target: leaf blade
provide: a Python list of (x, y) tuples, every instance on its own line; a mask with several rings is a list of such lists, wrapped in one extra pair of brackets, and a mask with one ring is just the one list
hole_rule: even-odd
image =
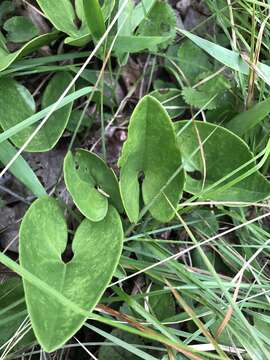
[[(55, 199), (44, 197), (33, 203), (27, 212), (23, 220), (20, 231), (20, 262), (22, 267), (58, 291), (81, 308), (88, 311), (92, 311), (112, 277), (118, 263), (122, 249), (123, 233), (120, 217), (115, 209), (110, 207), (107, 216), (103, 221), (96, 223), (84, 220), (77, 229), (72, 246), (74, 256), (71, 261), (66, 264), (61, 260), (61, 253), (66, 248), (67, 228), (61, 207)], [(86, 318), (55, 302), (50, 296), (41, 292), (35, 287), (23, 279), (27, 306), (35, 334), (45, 351), (50, 352), (63, 345), (82, 325)], [(29, 259), (34, 260), (29, 263)]]
[(91, 33), (96, 40), (99, 40), (105, 32), (106, 30), (105, 24), (102, 11), (99, 2), (99, 0), (83, 0), (84, 15), (85, 15), (86, 22)]
[(149, 210), (153, 217), (160, 221), (169, 221), (174, 215), (174, 211), (166, 199), (169, 199), (172, 205), (176, 206), (181, 196), (184, 182), (184, 173), (180, 170), (181, 164), (181, 155), (176, 142), (176, 138), (171, 121), (166, 111), (158, 101), (149, 95), (143, 98), (138, 104), (135, 109), (130, 120), (128, 131), (128, 138), (123, 147), (119, 165), (121, 167), (120, 178), (120, 191), (125, 209), (131, 221), (134, 222), (138, 221), (139, 215), (139, 186), (138, 177), (142, 171), (145, 177), (142, 186), (142, 193), (145, 205), (150, 207)]
[[(178, 133), (178, 142), (183, 158), (184, 169), (190, 174), (187, 178), (185, 186), (185, 190), (203, 199), (210, 199), (216, 201), (254, 202), (262, 200), (269, 196), (270, 192), (270, 183), (266, 180), (262, 174), (256, 171), (252, 174), (245, 177), (245, 173), (255, 168), (255, 161), (251, 161), (254, 157), (247, 145), (243, 140), (236, 135), (225, 128), (211, 123), (196, 121), (194, 126), (186, 126), (189, 121), (181, 121), (174, 124)], [(205, 186), (203, 189), (203, 170), (202, 155), (199, 149), (199, 143), (198, 134), (202, 145), (206, 168), (206, 173)], [(201, 173), (200, 179), (191, 174), (198, 171)], [(236, 184), (229, 185), (231, 181), (236, 181)], [(242, 168), (247, 163), (248, 165)]]

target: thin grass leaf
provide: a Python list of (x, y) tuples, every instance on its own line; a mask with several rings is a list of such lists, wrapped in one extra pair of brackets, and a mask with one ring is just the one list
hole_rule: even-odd
[[(33, 115), (16, 125), (12, 127), (0, 134), (0, 143), (8, 139), (12, 136), (16, 134), (30, 126), (34, 124), (38, 121), (43, 119), (51, 110), (55, 105), (55, 103)], [(66, 96), (61, 103), (57, 106), (55, 110), (62, 109), (65, 105), (69, 104), (77, 99), (90, 93), (93, 89), (92, 87), (85, 87), (79, 90), (78, 90), (73, 93)]]
[[(21, 155), (14, 163), (10, 168), (10, 172), (22, 183), (32, 192), (35, 196), (40, 197), (46, 194), (46, 191), (33, 171), (29, 165)], [(16, 155), (17, 151), (8, 141), (3, 141), (5, 142), (0, 143), (0, 160), (4, 165), (8, 164), (11, 159)]]
[(1, 49), (0, 64), (0, 72), (4, 70), (10, 66), (14, 61), (23, 57), (34, 51), (39, 48), (50, 43), (55, 40), (59, 37), (59, 33), (57, 32), (52, 32), (50, 33), (41, 35), (33, 39), (27, 43), (20, 49), (12, 53), (9, 53)]
[(242, 136), (251, 130), (256, 126), (268, 116), (270, 112), (270, 98), (263, 101), (258, 103), (248, 110), (237, 115), (226, 124), (226, 128), (232, 131), (239, 136)]
[[(230, 50), (223, 47), (214, 43), (204, 39), (187, 31), (180, 29), (177, 30), (191, 40), (198, 46), (205, 51), (211, 56), (226, 66), (243, 74), (248, 75), (250, 71), (248, 65), (242, 58), (240, 54), (235, 51)], [(270, 67), (262, 63), (258, 63), (257, 66), (262, 75), (269, 79), (270, 76)]]

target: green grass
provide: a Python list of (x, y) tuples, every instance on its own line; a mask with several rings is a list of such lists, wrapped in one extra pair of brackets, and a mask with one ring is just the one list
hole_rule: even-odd
[[(0, 262), (21, 277), (11, 282), (0, 273), (0, 359), (65, 359), (90, 358), (102, 360), (141, 359), (244, 359), (265, 360), (270, 358), (270, 290), (269, 279), (270, 233), (269, 218), (270, 214), (269, 195), (258, 201), (217, 200), (202, 197), (207, 192), (204, 188), (200, 193), (192, 194), (186, 191), (176, 208), (166, 199), (175, 216), (169, 223), (159, 223), (148, 211), (152, 203), (140, 207), (139, 221), (132, 225), (125, 214), (121, 215), (125, 235), (122, 255), (114, 276), (93, 312), (89, 312), (21, 266), (17, 261), (17, 254), (11, 253), (8, 248), (1, 248)], [(74, 101), (73, 109), (82, 110), (75, 131), (64, 132), (56, 148), (64, 148), (64, 153), (82, 147), (98, 154), (119, 173), (117, 166), (118, 153), (126, 135), (132, 111), (141, 98), (159, 88), (191, 89), (191, 97), (183, 99), (183, 111), (173, 121), (190, 120), (190, 127), (195, 124), (194, 119), (230, 128), (248, 144), (255, 157), (228, 173), (212, 184), (212, 188), (225, 191), (258, 170), (269, 180), (269, 82), (267, 76), (261, 73), (258, 62), (269, 66), (269, 20), (270, 3), (263, 1), (244, 0), (238, 1), (204, 0), (210, 15), (189, 32), (228, 50), (225, 60), (222, 50), (213, 57), (204, 52), (204, 44), (197, 39), (199, 47), (184, 53), (187, 63), (179, 61), (179, 48), (188, 40), (176, 26), (177, 36), (168, 40), (161, 33), (140, 35), (126, 27), (135, 10), (129, 10), (126, 0), (118, 2), (125, 8), (124, 15), (116, 9), (105, 19), (105, 33), (101, 22), (94, 37), (80, 47), (63, 44), (68, 33), (60, 32), (57, 40), (49, 44), (51, 55), (45, 57), (38, 49), (15, 61), (0, 73), (0, 79), (9, 76), (30, 89), (32, 94), (44, 79), (44, 84), (35, 96), (37, 110), (34, 115), (0, 133), (0, 180), (11, 172), (13, 181), (27, 187), (0, 184), (0, 210), (19, 204), (28, 204), (45, 192), (55, 197), (65, 188), (62, 171), (51, 188), (40, 182), (30, 165), (24, 160), (26, 147), (56, 109)], [(33, 335), (20, 278), (29, 282), (56, 302), (87, 319), (81, 330), (52, 355), (45, 353)], [(74, 77), (72, 83), (49, 108), (39, 110), (40, 98), (46, 86), (46, 77), (62, 71), (69, 71)], [(161, 44), (134, 51), (115, 52), (124, 30), (126, 36), (142, 36), (141, 43), (148, 36), (164, 37)], [(66, 195), (63, 200), (69, 224), (69, 234), (73, 235), (83, 216)], [(200, 135), (198, 145), (187, 160), (191, 165), (195, 157), (201, 156), (203, 177), (208, 177), (204, 146), (215, 138), (214, 131), (201, 143)], [(37, 126), (21, 149), (15, 149), (11, 137), (26, 129), (30, 125)], [(84, 115), (91, 113), (95, 124), (79, 132)], [(150, 21), (145, 0), (141, 10), (142, 21)], [(8, 232), (11, 224), (6, 224), (0, 231), (0, 238)], [(185, 163), (176, 170), (169, 182), (185, 167)], [(68, 96), (68, 91), (76, 82), (76, 90)], [(165, 99), (163, 104), (168, 103), (176, 99)], [(15, 13), (11, 11), (5, 19), (12, 17)], [(219, 79), (222, 87), (214, 87)], [(232, 158), (239, 155), (231, 151)], [(133, 41), (130, 37), (124, 46)], [(51, 30), (51, 22), (46, 20)], [(163, 193), (162, 188), (156, 197)]]

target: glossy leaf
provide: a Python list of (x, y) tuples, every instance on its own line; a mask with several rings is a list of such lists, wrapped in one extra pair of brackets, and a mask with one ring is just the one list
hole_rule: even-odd
[(181, 115), (187, 108), (187, 106), (183, 100), (181, 90), (172, 88), (161, 88), (159, 89), (154, 91), (149, 94), (150, 95), (158, 100), (164, 107), (168, 113), (171, 118), (174, 118)]
[[(6, 130), (20, 123), (24, 120), (33, 115), (35, 111), (34, 106), (34, 101), (27, 89), (14, 80), (6, 78), (0, 79), (0, 123), (3, 129)], [(73, 103), (72, 102), (53, 113), (45, 124), (33, 139), (26, 149), (27, 151), (34, 152), (39, 152), (46, 151), (54, 147), (61, 136), (68, 122)], [(62, 72), (55, 75), (48, 84), (43, 94), (42, 101), (42, 107), (45, 108), (56, 102), (73, 78), (69, 73)], [(20, 147), (24, 144), (31, 135), (35, 128), (35, 126), (29, 126), (18, 134), (11, 137), (12, 142), (17, 146)]]
[[(24, 159), (21, 154), (11, 166), (10, 165), (9, 171), (22, 183), (36, 196), (39, 197), (45, 195), (46, 191), (33, 171), (29, 165)], [(16, 155), (17, 151), (8, 141), (3, 141), (5, 142), (0, 143), (0, 162), (7, 165), (12, 158)]]
[(14, 61), (23, 57), (29, 54), (39, 48), (50, 43), (51, 42), (57, 39), (59, 35), (59, 33), (55, 32), (51, 32), (53, 33), (44, 34), (37, 37), (31, 40), (18, 50), (12, 53), (7, 52), (2, 49), (0, 58), (0, 72), (4, 70), (10, 66)]
[[(67, 228), (62, 209), (56, 200), (48, 197), (44, 197), (34, 202), (28, 210), (23, 220), (20, 230), (20, 263), (22, 267), (59, 292), (77, 305), (90, 313), (98, 302), (112, 277), (118, 263), (122, 249), (123, 233), (120, 217), (114, 208), (110, 206), (106, 216), (102, 221), (94, 223), (86, 219), (81, 223), (76, 232), (72, 244), (73, 258), (67, 263), (62, 262), (61, 255), (65, 250), (67, 245)], [(83, 324), (86, 318), (59, 303), (44, 291), (23, 280), (27, 307), (31, 320), (34, 332), (39, 342), (45, 351), (50, 352), (62, 346)]]
[(174, 215), (174, 211), (171, 206), (176, 207), (182, 193), (184, 178), (184, 173), (180, 171), (181, 161), (181, 155), (177, 145), (175, 133), (170, 119), (166, 111), (158, 101), (150, 96), (146, 96), (139, 102), (132, 115), (128, 130), (128, 138), (123, 147), (122, 154), (118, 164), (121, 168), (120, 179), (120, 189), (124, 206), (130, 221), (137, 222), (139, 218), (139, 204), (140, 192), (139, 177), (143, 174), (142, 187), (142, 192), (144, 204), (149, 207), (149, 211), (153, 217), (162, 222), (168, 222)]
[(99, 3), (99, 0), (83, 0), (84, 14), (88, 27), (93, 37), (97, 40), (99, 40), (102, 36), (106, 30), (106, 29), (102, 12), (101, 7)]
[(102, 159), (93, 153), (79, 148), (74, 155), (70, 152), (66, 155), (64, 162), (64, 175), (67, 188), (71, 195), (76, 205), (85, 217), (93, 221), (100, 221), (105, 217), (108, 210), (109, 202), (110, 202), (121, 212), (123, 211), (117, 178), (114, 173), (105, 163)]
[[(255, 161), (252, 161), (253, 155), (244, 141), (228, 130), (222, 127), (209, 123), (197, 121), (194, 124), (190, 123), (187, 127), (187, 121), (181, 121), (175, 124), (176, 133), (178, 134), (178, 142), (182, 155), (184, 168), (187, 172), (187, 177), (185, 187), (186, 191), (196, 195), (201, 198), (219, 201), (230, 201), (255, 202), (266, 198), (270, 193), (270, 183), (266, 180), (262, 174), (257, 171), (245, 178), (245, 173), (255, 167)], [(203, 189), (203, 180), (204, 168), (200, 149), (198, 135), (203, 148), (203, 154), (206, 166), (206, 180)], [(249, 161), (251, 163), (235, 173), (232, 173)], [(238, 179), (234, 185), (229, 183), (241, 177), (244, 179)], [(225, 180), (219, 181), (227, 176)]]

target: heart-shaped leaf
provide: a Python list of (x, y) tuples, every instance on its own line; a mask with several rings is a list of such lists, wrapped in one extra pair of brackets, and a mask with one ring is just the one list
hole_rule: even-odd
[[(175, 124), (176, 131), (178, 135), (178, 141), (182, 156), (184, 167), (188, 174), (185, 186), (185, 190), (200, 197), (218, 201), (256, 202), (265, 198), (270, 195), (270, 184), (260, 172), (256, 171), (245, 178), (245, 173), (255, 167), (255, 161), (252, 161), (253, 155), (245, 142), (236, 135), (223, 127), (209, 123), (197, 121), (188, 125), (186, 121), (181, 121)], [(232, 173), (249, 161), (249, 164), (235, 173)], [(243, 177), (234, 184), (229, 183), (240, 177)], [(203, 185), (204, 172), (206, 174), (205, 179), (204, 188)], [(225, 176), (229, 177), (221, 181)], [(203, 150), (200, 150), (200, 143)], [(203, 164), (205, 161), (205, 168)], [(218, 181), (219, 183), (214, 186)]]
[(121, 213), (123, 210), (122, 203), (120, 195), (118, 182), (113, 170), (109, 168), (101, 158), (86, 150), (80, 149), (76, 151), (74, 155), (70, 151), (66, 156), (64, 162), (64, 175), (67, 188), (71, 195), (75, 203), (85, 217), (93, 221), (100, 221), (105, 217), (108, 210), (108, 205), (110, 201)]
[(133, 113), (130, 122), (128, 132), (128, 138), (124, 145), (119, 163), (121, 168), (120, 181), (120, 188), (124, 206), (130, 221), (137, 222), (139, 218), (139, 204), (140, 192), (139, 177), (143, 174), (142, 191), (143, 199), (153, 217), (162, 222), (168, 222), (174, 215), (174, 211), (172, 207), (176, 207), (182, 193), (184, 182), (184, 173), (180, 170), (181, 164), (181, 157), (173, 125), (166, 111), (158, 101), (150, 96), (145, 96), (139, 103)]
[[(28, 90), (23, 86), (14, 80), (9, 78), (4, 78), (0, 80), (0, 123), (3, 129), (7, 130), (23, 121), (35, 113), (35, 105), (34, 100)], [(53, 113), (45, 124), (27, 147), (26, 150), (32, 152), (40, 152), (47, 151), (54, 147), (61, 136), (68, 122), (73, 104), (72, 102)], [(42, 99), (42, 109), (56, 102), (66, 88), (72, 80), (72, 76), (66, 72), (62, 72), (55, 75), (48, 84), (44, 92)], [(22, 147), (37, 126), (34, 125), (29, 127), (17, 134), (11, 137), (12, 142), (18, 147)]]
[[(101, 297), (112, 277), (118, 263), (122, 249), (123, 235), (121, 220), (117, 212), (113, 207), (109, 207), (106, 217), (101, 222), (92, 222), (86, 219), (80, 224), (75, 234), (72, 244), (73, 258), (67, 264), (60, 258), (67, 246), (67, 227), (62, 210), (57, 200), (47, 197), (43, 197), (32, 204), (24, 217), (20, 230), (20, 264), (27, 270), (82, 308), (91, 312)], [(45, 351), (50, 352), (62, 346), (82, 325), (86, 319), (56, 301), (47, 294), (23, 279), (27, 307), (31, 320), (34, 332), (39, 342)]]

